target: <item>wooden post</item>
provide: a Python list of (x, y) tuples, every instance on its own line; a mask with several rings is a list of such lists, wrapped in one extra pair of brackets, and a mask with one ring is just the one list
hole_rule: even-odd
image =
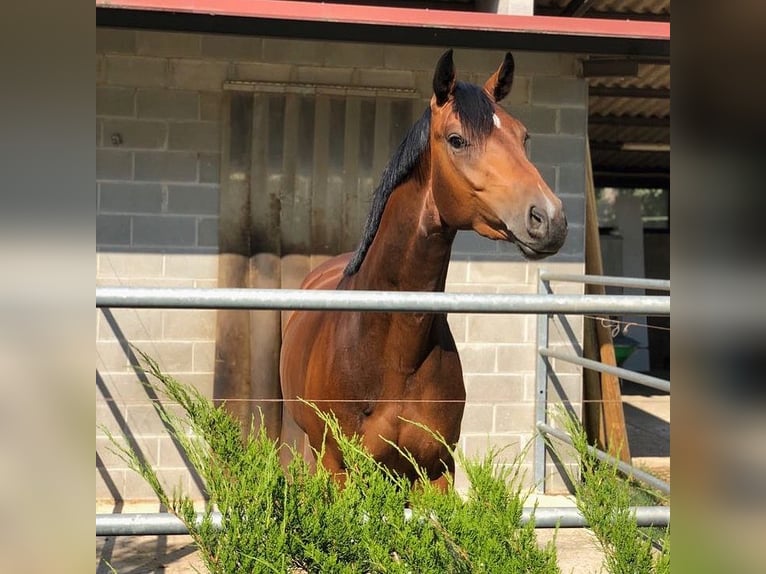
[[(631, 460), (620, 387), (619, 378), (608, 373), (600, 373), (600, 398), (602, 407), (599, 419), (603, 421), (603, 425), (599, 424), (599, 431), (597, 440), (604, 441), (607, 452), (629, 464)], [(603, 268), (598, 227), (598, 220), (589, 144), (586, 147), (586, 222), (585, 226), (586, 246), (586, 274), (603, 275)], [(594, 321), (598, 352), (588, 348), (586, 336), (585, 354), (591, 351), (591, 358), (595, 358), (605, 364), (617, 366), (611, 332), (601, 321), (589, 320)], [(589, 294), (605, 294), (604, 285), (587, 285), (585, 292)], [(589, 376), (585, 376), (585, 397), (597, 395), (589, 381)]]
[[(583, 369), (583, 423), (587, 437), (600, 449), (606, 450), (607, 444), (601, 387), (600, 373), (590, 369)], [(592, 319), (584, 318), (584, 336), (583, 353), (585, 357), (595, 359), (598, 355), (598, 341), (596, 332), (595, 323)]]

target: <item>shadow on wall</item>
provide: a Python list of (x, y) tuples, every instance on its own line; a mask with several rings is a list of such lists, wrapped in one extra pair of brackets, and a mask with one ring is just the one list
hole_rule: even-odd
[[(123, 438), (142, 461), (146, 461), (154, 465), (158, 464), (158, 450), (154, 445), (148, 449), (141, 439), (148, 434), (152, 436), (167, 435), (173, 443), (174, 456), (165, 455), (166, 458), (180, 459), (193, 484), (200, 493), (205, 493), (204, 483), (184, 454), (182, 447), (167, 431), (168, 427), (158, 414), (151, 417), (145, 416), (145, 411), (154, 409), (160, 399), (154, 390), (135, 353), (110, 309), (100, 309), (102, 314), (113, 333), (126, 360), (132, 371), (133, 376), (126, 381), (122, 380), (112, 382), (109, 373), (102, 373), (97, 368), (96, 375), (97, 403), (105, 406), (104, 411), (97, 419), (97, 424), (105, 427), (118, 438)], [(124, 503), (122, 490), (110, 473), (109, 466), (97, 451), (97, 470), (107, 490), (115, 504), (114, 512), (119, 512)], [(137, 422), (131, 421), (128, 413), (130, 408), (137, 406), (143, 410), (141, 417), (137, 417)], [(104, 445), (108, 450), (107, 441), (99, 441), (99, 446)], [(130, 389), (120, 388), (123, 383), (131, 385)], [(105, 437), (99, 429), (99, 435)], [(123, 399), (125, 395), (131, 399)], [(103, 456), (108, 456), (105, 450)]]

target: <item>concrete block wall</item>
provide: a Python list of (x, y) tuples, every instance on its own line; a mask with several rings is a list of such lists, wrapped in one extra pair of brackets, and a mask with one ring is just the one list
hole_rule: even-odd
[[(153, 396), (141, 385), (142, 376), (135, 370), (136, 360), (127, 342), (134, 345), (157, 360), (166, 372), (183, 381), (194, 385), (207, 396), (212, 397), (215, 343), (215, 312), (206, 310), (167, 310), (105, 309), (96, 311), (96, 352), (97, 356), (96, 421), (117, 436), (126, 435), (147, 459), (155, 463), (171, 491), (177, 485), (187, 492), (199, 493), (188, 470), (153, 407)], [(217, 283), (217, 256), (213, 254), (188, 254), (153, 252), (125, 252), (104, 250), (97, 253), (97, 285), (108, 286), (181, 287), (215, 287)], [(96, 436), (97, 463), (96, 496), (99, 501), (141, 501), (154, 498), (153, 494), (144, 482), (110, 451), (106, 433), (99, 427)]]
[[(517, 462), (522, 464), (527, 486), (533, 484), (533, 452), (530, 445), (534, 438), (536, 386), (537, 315), (525, 314), (491, 315), (451, 314), (449, 320), (459, 348), (467, 390), (467, 403), (461, 432), (460, 447), (470, 456), (480, 456), (490, 447), (505, 449), (498, 460), (503, 463)], [(532, 294), (537, 292), (537, 277), (541, 269), (559, 272), (580, 274), (584, 272), (582, 263), (495, 261), (477, 259), (461, 260), (453, 258), (448, 278), (447, 291)], [(552, 360), (552, 373), (547, 382), (549, 414), (554, 415), (563, 404), (579, 416), (582, 412), (582, 368), (562, 361)], [(583, 325), (582, 316), (555, 316), (548, 319), (549, 347), (560, 351), (581, 352)], [(574, 469), (570, 458), (560, 462), (548, 458), (546, 462), (547, 488), (549, 492), (564, 492), (568, 489), (556, 465), (565, 464)], [(582, 294), (582, 287), (574, 283), (551, 282), (552, 292), (559, 294)], [(460, 472), (456, 478), (458, 488), (466, 487), (465, 477)], [(558, 426), (550, 417), (548, 423)]]
[[(223, 85), (225, 81), (295, 82), (410, 89), (424, 102), (430, 97), (433, 66), (444, 48), (374, 45), (110, 29), (97, 29), (97, 285), (214, 287), (217, 283), (217, 222), (221, 151)], [(516, 81), (505, 105), (526, 124), (532, 136), (530, 154), (546, 181), (564, 200), (570, 226), (569, 237), (560, 254), (544, 262), (526, 263), (515, 248), (461, 232), (456, 241), (448, 282), (448, 291), (534, 293), (538, 268), (583, 273), (584, 171), (587, 92), (585, 81), (576, 77), (573, 57), (556, 54), (516, 53)], [(125, 353), (126, 340), (155, 356), (166, 371), (212, 395), (215, 311), (115, 310), (97, 313), (97, 422), (115, 431), (129, 434), (161, 471), (171, 489), (177, 483), (194, 491), (196, 485), (152, 409), (152, 405)], [(453, 315), (450, 319), (461, 353), (469, 396), (460, 447), (478, 456), (490, 445), (508, 448), (505, 456), (512, 457), (533, 437), (536, 316)], [(97, 431), (97, 500), (152, 500), (151, 491), (107, 450), (104, 433)], [(459, 78), (482, 84), (502, 60), (503, 52), (457, 49), (455, 55)], [(563, 391), (574, 408), (580, 410), (580, 372), (562, 364), (557, 381), (551, 381), (551, 397)], [(571, 318), (575, 340), (582, 339), (582, 320)], [(582, 292), (578, 285), (562, 284), (560, 292)], [(554, 467), (550, 466), (552, 488), (559, 488)], [(552, 344), (561, 344), (552, 328)], [(458, 486), (465, 485), (465, 477), (458, 476)], [(530, 467), (531, 452), (523, 460)]]

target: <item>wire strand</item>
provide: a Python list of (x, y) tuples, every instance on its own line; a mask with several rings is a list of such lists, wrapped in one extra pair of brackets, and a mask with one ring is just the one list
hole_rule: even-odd
[[(619, 333), (622, 329), (623, 334), (627, 334), (628, 329), (634, 326), (649, 329), (661, 330), (669, 332), (671, 327), (666, 327), (629, 321), (623, 321), (607, 317), (588, 315), (583, 315), (583, 317), (600, 321), (608, 328), (617, 328)], [(621, 330), (619, 326), (619, 325), (625, 325)], [(613, 338), (615, 335), (613, 331)]]

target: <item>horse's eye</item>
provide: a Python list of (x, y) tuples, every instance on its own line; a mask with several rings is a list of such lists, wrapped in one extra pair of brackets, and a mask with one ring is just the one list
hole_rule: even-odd
[(523, 147), (524, 147), (527, 154), (529, 153), (529, 147), (530, 137), (528, 133), (525, 133), (523, 140)]
[(456, 150), (459, 150), (466, 147), (467, 143), (465, 139), (461, 136), (457, 134), (450, 134), (447, 139), (451, 147)]

